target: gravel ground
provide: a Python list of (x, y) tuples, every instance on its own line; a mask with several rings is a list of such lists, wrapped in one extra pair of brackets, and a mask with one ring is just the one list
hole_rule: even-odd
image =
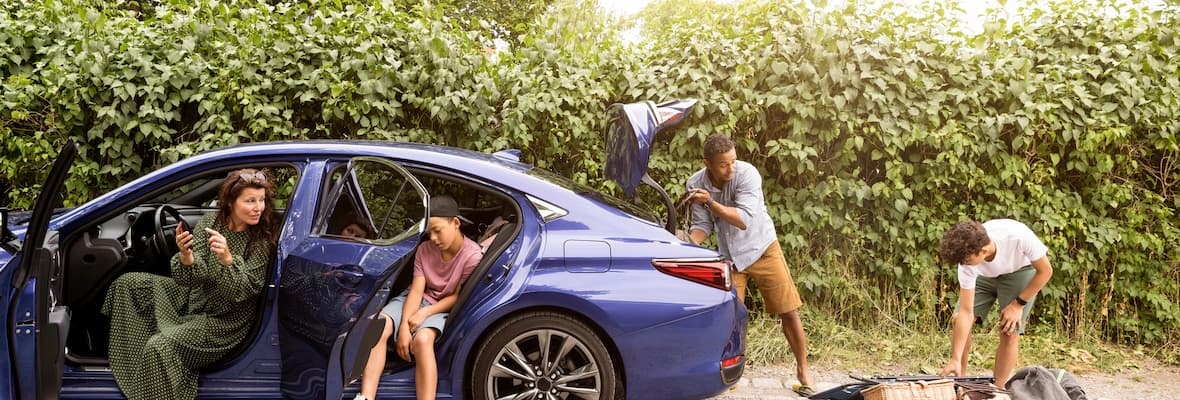
[[(1167, 400), (1180, 399), (1180, 367), (1164, 366), (1156, 363), (1144, 362), (1150, 365), (1118, 374), (1108, 374), (1097, 372), (1074, 373), (1079, 379), (1090, 400)], [(796, 382), (793, 365), (762, 365), (747, 368), (738, 384), (731, 390), (710, 400), (789, 400), (804, 399), (790, 390), (791, 384)], [(813, 366), (812, 377), (817, 383), (817, 391), (856, 381), (848, 375), (868, 376), (875, 375), (913, 375), (895, 371), (878, 371), (874, 372), (823, 370)]]

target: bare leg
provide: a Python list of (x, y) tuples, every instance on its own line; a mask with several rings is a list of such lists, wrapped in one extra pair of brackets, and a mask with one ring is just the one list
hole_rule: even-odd
[(416, 361), (415, 374), (415, 380), (418, 400), (434, 400), (437, 389), (437, 366), (433, 348), (435, 339), (437, 335), (437, 331), (432, 328), (426, 328), (418, 331), (414, 336), (412, 344), (414, 356)]
[(807, 337), (797, 310), (793, 310), (780, 315), (782, 323), (782, 330), (788, 341), (796, 360), (797, 368), (797, 378), (800, 383), (811, 386), (812, 384), (807, 363)]
[(384, 329), (378, 341), (372, 349), (363, 371), (361, 390), (361, 395), (368, 399), (375, 399), (381, 374), (384, 370), (385, 365), (388, 340), (393, 331), (391, 320), (389, 316), (384, 313), (380, 313), (380, 319), (384, 324)]
[(1000, 341), (996, 356), (994, 374), (997, 386), (1001, 387), (1005, 387), (1006, 382), (1011, 376), (1019, 356), (1019, 347), (1020, 335), (1009, 332), (1002, 332), (1000, 335)]
[(972, 344), (971, 339), (972, 332), (969, 326), (966, 332), (966, 341), (964, 345), (963, 354), (961, 361), (961, 366), (959, 374), (963, 376), (968, 376), (968, 368), (971, 351)]
[(747, 287), (748, 275), (731, 269), (731, 276), (736, 293), (736, 300), (739, 302), (744, 302), (744, 298)]

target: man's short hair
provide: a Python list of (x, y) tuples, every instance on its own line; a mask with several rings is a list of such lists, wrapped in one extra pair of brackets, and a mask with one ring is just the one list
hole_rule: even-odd
[(986, 230), (980, 222), (972, 220), (958, 222), (945, 232), (939, 247), (939, 257), (944, 263), (961, 264), (968, 257), (977, 253), (990, 242)]
[(712, 160), (714, 156), (728, 152), (734, 149), (735, 145), (734, 141), (724, 134), (710, 134), (705, 140), (703, 148), (703, 154), (706, 160)]

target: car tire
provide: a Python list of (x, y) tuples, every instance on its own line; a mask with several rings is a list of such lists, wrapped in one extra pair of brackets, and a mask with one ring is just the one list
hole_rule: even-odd
[(554, 400), (563, 399), (583, 399), (620, 400), (624, 397), (621, 382), (616, 374), (612, 357), (597, 333), (583, 322), (567, 315), (551, 312), (531, 312), (513, 317), (497, 325), (480, 344), (469, 382), (473, 400), (489, 400), (507, 398)]

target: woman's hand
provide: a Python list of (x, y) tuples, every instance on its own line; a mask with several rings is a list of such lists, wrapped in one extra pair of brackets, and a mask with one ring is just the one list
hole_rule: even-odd
[(233, 262), (233, 256), (230, 252), (225, 237), (215, 230), (208, 228), (203, 228), (209, 235), (209, 241), (210, 250), (215, 256), (220, 264), (227, 266)]
[(410, 345), (412, 340), (412, 335), (407, 323), (403, 323), (399, 328), (399, 332), (397, 333), (396, 348), (398, 355), (403, 359), (407, 361), (412, 361)]
[(176, 243), (179, 250), (181, 264), (188, 267), (195, 262), (194, 256), (192, 251), (193, 241), (193, 234), (182, 229), (183, 223), (177, 224), (175, 238)]

